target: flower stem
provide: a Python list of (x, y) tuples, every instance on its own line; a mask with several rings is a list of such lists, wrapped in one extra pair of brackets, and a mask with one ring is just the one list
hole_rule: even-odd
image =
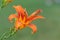
[[(14, 35), (17, 31), (15, 28), (10, 28), (10, 31), (9, 32), (5, 32), (1, 37), (0, 40), (6, 39)], [(7, 34), (8, 34), (8, 35), (7, 36)]]

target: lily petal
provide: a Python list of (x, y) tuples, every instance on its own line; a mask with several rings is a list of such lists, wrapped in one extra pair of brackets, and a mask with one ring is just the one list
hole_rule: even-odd
[(19, 17), (21, 13), (21, 15), (26, 15), (24, 16), (28, 15), (25, 13), (25, 9), (20, 5), (16, 6), (13, 6), (16, 10), (18, 14)]
[(39, 18), (39, 19), (43, 19), (45, 17), (38, 15), (33, 17), (29, 20), (31, 21), (35, 20)]
[(27, 13), (26, 9), (25, 7), (25, 11), (27, 18), (28, 16), (28, 11)]
[(29, 17), (26, 21), (27, 24), (33, 21), (34, 20), (39, 19), (37, 18), (41, 19), (44, 19), (45, 17), (39, 15), (35, 15), (37, 16), (34, 16), (30, 18)]
[(21, 24), (21, 21), (20, 23), (17, 19), (17, 21), (15, 21), (15, 26), (16, 30), (18, 30)]
[(28, 18), (30, 18), (38, 14), (39, 13), (43, 11), (39, 9), (37, 10), (31, 14)]
[(17, 18), (16, 14), (11, 14), (8, 18), (8, 19), (11, 23), (13, 18)]
[(37, 30), (36, 26), (33, 24), (29, 24), (29, 29), (30, 27), (33, 31), (32, 34), (34, 34)]

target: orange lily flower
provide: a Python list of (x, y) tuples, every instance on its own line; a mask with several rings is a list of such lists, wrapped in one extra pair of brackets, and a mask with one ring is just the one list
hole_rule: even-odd
[(20, 5), (16, 6), (13, 6), (13, 9), (14, 7), (17, 12), (17, 14), (11, 14), (8, 18), (9, 21), (12, 21), (13, 18), (17, 19), (15, 21), (14, 27), (15, 25), (16, 30), (25, 28), (27, 26), (33, 30), (32, 34), (33, 32), (34, 34), (37, 30), (36, 26), (33, 24), (31, 24), (32, 21), (38, 18), (44, 18), (44, 17), (40, 15), (36, 15), (42, 11), (39, 9), (34, 12), (29, 16), (28, 15), (26, 10)]

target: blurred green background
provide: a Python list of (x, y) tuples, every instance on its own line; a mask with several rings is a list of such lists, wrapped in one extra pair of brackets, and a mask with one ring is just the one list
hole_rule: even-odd
[[(26, 27), (25, 29), (21, 30), (20, 30), (13, 36), (7, 39), (4, 40), (60, 40), (60, 0), (12, 0), (14, 1), (7, 6), (0, 10), (0, 36), (5, 32), (9, 31), (9, 28), (13, 26), (13, 23), (10, 23), (8, 20), (8, 16), (13, 13), (16, 13), (15, 9), (11, 6), (16, 5), (22, 5), (25, 9), (26, 7), (27, 12), (28, 10), (28, 15), (29, 15), (33, 12), (38, 9), (42, 9), (43, 11), (40, 15), (44, 16), (46, 19), (38, 19), (32, 22), (34, 24), (35, 24), (38, 30), (35, 34), (31, 34), (32, 30), (31, 29)], [(0, 4), (1, 6), (1, 1), (3, 0), (0, 0)]]

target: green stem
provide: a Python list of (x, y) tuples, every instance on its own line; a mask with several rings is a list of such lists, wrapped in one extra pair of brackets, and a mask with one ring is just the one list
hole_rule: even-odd
[[(1, 37), (0, 40), (6, 39), (12, 36), (17, 32), (15, 28), (12, 28), (12, 30), (11, 28), (9, 32), (5, 32)], [(5, 35), (8, 34), (7, 36)]]
[(4, 37), (6, 39), (12, 36), (13, 35), (17, 32), (15, 28), (14, 31), (13, 29), (9, 35)]
[(6, 33), (6, 32), (1, 36), (0, 40), (2, 40), (4, 36)]

